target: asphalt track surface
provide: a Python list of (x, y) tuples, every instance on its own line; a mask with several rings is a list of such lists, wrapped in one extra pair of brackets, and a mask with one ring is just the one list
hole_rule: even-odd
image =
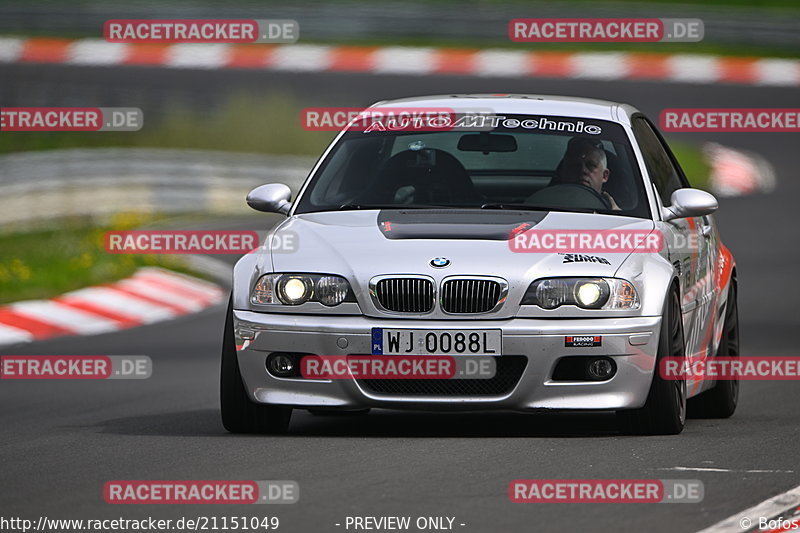
[[(690, 420), (681, 436), (631, 437), (618, 435), (613, 416), (574, 414), (420, 414), (378, 410), (365, 417), (319, 417), (296, 411), (288, 437), (232, 436), (221, 427), (218, 408), (218, 370), (224, 308), (218, 307), (178, 320), (107, 335), (53, 340), (5, 350), (4, 354), (146, 354), (154, 360), (154, 374), (148, 381), (0, 381), (0, 507), (2, 516), (76, 518), (215, 516), (279, 516), (282, 531), (344, 531), (345, 516), (452, 516), (459, 531), (696, 531), (800, 484), (797, 455), (800, 426), (800, 383), (752, 381), (743, 384), (738, 412), (730, 420)], [(655, 118), (662, 107), (791, 107), (797, 104), (795, 88), (521, 79), (185, 71), (8, 66), (0, 68), (0, 79), (15, 79), (18, 86), (59, 83), (67, 94), (75, 85), (105, 86), (105, 95), (129, 82), (180, 91), (219, 95), (230, 90), (280, 89), (315, 99), (309, 105), (364, 104), (389, 97), (450, 92), (517, 92), (592, 96), (630, 102)], [(779, 186), (773, 194), (722, 200), (718, 216), (722, 238), (738, 259), (742, 348), (744, 355), (797, 355), (800, 288), (798, 281), (798, 134), (759, 134), (684, 135), (689, 140), (709, 139), (760, 153), (776, 166)], [(131, 479), (213, 479), (296, 480), (300, 486), (300, 502), (286, 506), (208, 506), (108, 505), (102, 499), (105, 481)], [(697, 504), (512, 504), (506, 495), (509, 481), (521, 478), (701, 479), (705, 486), (705, 500)]]

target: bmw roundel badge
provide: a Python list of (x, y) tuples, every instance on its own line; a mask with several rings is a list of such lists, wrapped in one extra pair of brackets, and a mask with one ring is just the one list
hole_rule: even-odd
[(438, 268), (443, 268), (449, 266), (450, 262), (450, 260), (446, 258), (442, 257), (436, 257), (430, 261), (430, 265), (433, 267)]

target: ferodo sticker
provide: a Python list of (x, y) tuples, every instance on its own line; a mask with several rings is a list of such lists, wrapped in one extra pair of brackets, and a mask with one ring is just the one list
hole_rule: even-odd
[(592, 347), (601, 346), (602, 342), (602, 336), (596, 336), (589, 335), (585, 336), (565, 336), (565, 347)]

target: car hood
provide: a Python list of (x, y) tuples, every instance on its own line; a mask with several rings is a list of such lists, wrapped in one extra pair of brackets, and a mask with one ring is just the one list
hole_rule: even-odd
[[(437, 283), (444, 277), (455, 275), (499, 276), (509, 282), (508, 303), (519, 302), (530, 282), (538, 278), (553, 276), (613, 276), (630, 253), (593, 253), (574, 258), (562, 253), (519, 253), (511, 250), (508, 239), (512, 231), (534, 227), (538, 230), (654, 230), (655, 224), (649, 220), (610, 215), (557, 212), (490, 210), (370, 210), (315, 213), (298, 215), (287, 219), (272, 234), (295, 244), (292, 250), (271, 250), (272, 272), (332, 273), (347, 277), (361, 303), (368, 299), (368, 282), (373, 276), (391, 274), (423, 274), (432, 277)], [(434, 267), (431, 262), (435, 258), (445, 258), (450, 261), (446, 267)]]

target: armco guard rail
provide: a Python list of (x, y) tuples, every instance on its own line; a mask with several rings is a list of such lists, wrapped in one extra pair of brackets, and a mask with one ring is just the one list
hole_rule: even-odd
[(15, 228), (35, 224), (45, 220), (76, 216), (94, 216), (133, 211), (156, 212), (175, 214), (193, 212), (218, 215), (247, 214), (249, 210), (244, 201), (247, 192), (258, 185), (271, 182), (284, 182), (296, 192), (312, 167), (315, 159), (305, 157), (188, 150), (103, 148), (99, 149), (77, 149), (18, 153), (0, 156), (0, 228)]

